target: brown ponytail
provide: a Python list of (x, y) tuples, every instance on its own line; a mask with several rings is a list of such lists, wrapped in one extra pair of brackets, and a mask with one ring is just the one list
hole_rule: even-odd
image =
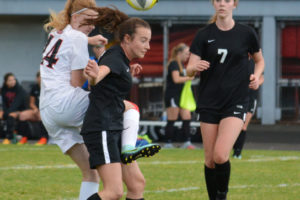
[(124, 13), (113, 7), (114, 8), (104, 7), (97, 7), (93, 9), (99, 13), (99, 14), (97, 19), (88, 20), (88, 23), (92, 23), (100, 28), (103, 28), (110, 33), (114, 33), (115, 34), (115, 38), (117, 42), (122, 42), (124, 38), (125, 35), (127, 34), (132, 37), (138, 27), (143, 27), (151, 29), (149, 24), (145, 21), (143, 19), (134, 17), (130, 18)]

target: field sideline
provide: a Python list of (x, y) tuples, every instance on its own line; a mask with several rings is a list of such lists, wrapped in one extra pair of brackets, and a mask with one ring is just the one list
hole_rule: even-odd
[[(81, 179), (80, 172), (69, 158), (63, 155), (57, 147), (53, 145), (49, 145), (41, 147), (30, 145), (19, 146), (15, 145), (0, 145), (0, 200), (42, 200), (75, 200), (78, 195)], [(228, 198), (230, 200), (300, 200), (300, 151), (276, 151), (254, 150), (246, 150), (243, 155), (243, 160), (232, 160), (232, 174), (230, 182), (230, 192)], [(203, 174), (203, 149), (192, 150), (172, 149), (170, 150), (163, 150), (156, 156), (152, 158), (139, 160), (140, 166), (145, 176), (147, 183), (145, 194), (145, 199), (154, 200), (198, 200), (207, 199), (204, 179)]]

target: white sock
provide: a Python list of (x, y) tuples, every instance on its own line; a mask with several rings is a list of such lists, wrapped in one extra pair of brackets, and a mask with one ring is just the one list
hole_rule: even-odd
[(135, 109), (128, 109), (123, 115), (124, 119), (123, 120), (123, 126), (124, 130), (122, 132), (122, 139), (121, 137), (122, 145), (122, 152), (128, 150), (135, 148), (136, 143), (138, 134), (139, 124), (140, 113)]
[(82, 182), (81, 185), (80, 191), (79, 200), (86, 200), (92, 195), (95, 193), (97, 193), (99, 189), (99, 184), (95, 182)]

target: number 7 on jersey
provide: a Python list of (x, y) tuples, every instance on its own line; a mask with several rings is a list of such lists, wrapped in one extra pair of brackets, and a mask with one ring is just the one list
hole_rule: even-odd
[(218, 49), (218, 55), (222, 55), (221, 60), (220, 58), (220, 63), (224, 63), (225, 60), (228, 53), (228, 50), (226, 49)]

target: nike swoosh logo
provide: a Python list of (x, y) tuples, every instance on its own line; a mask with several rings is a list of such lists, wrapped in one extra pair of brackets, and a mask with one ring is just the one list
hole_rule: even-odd
[(208, 43), (211, 43), (215, 41), (214, 39), (212, 40), (208, 40)]

